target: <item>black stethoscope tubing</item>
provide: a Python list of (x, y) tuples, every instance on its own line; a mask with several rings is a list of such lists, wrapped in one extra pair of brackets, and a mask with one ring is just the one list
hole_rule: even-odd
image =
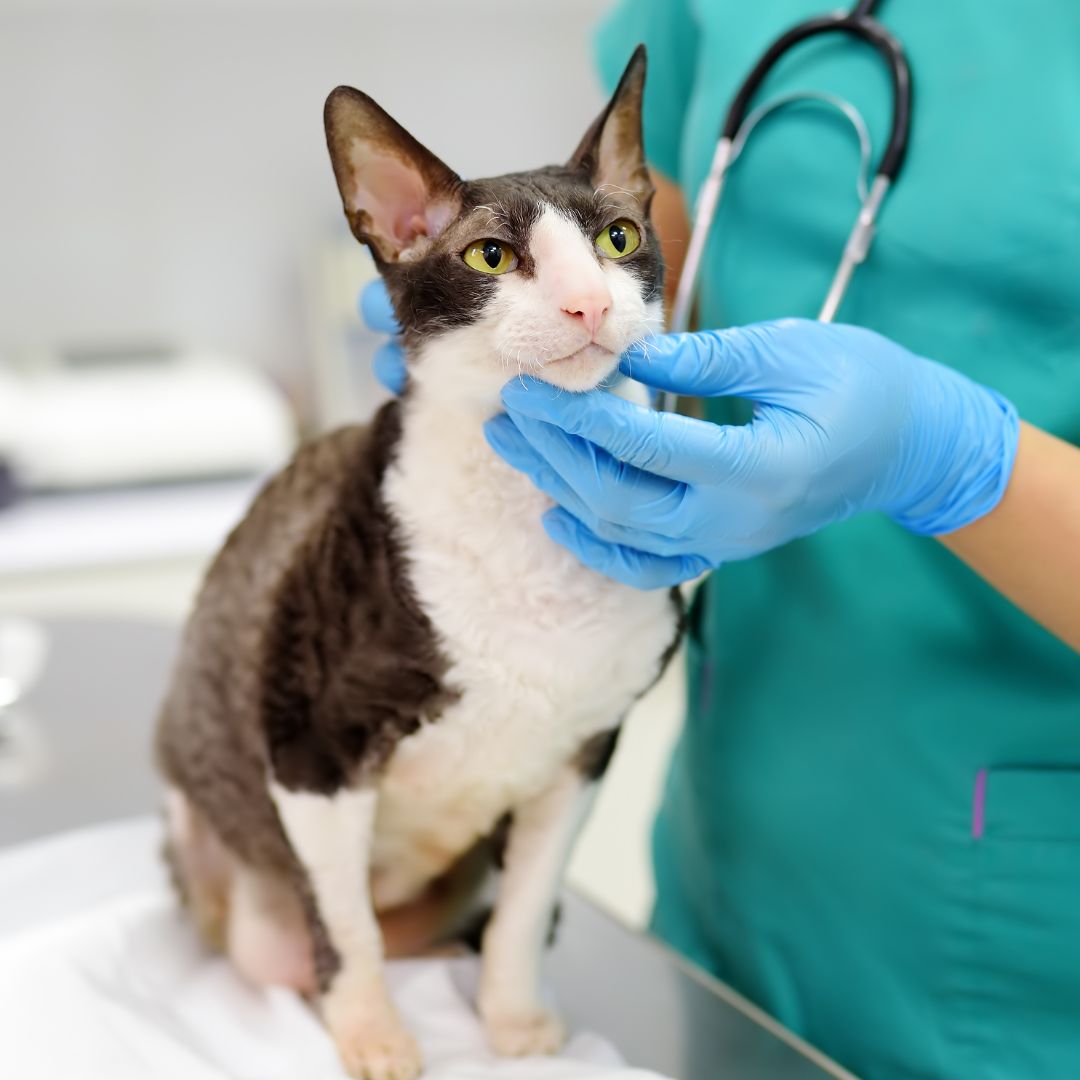
[(861, 40), (875, 48), (887, 64), (891, 78), (893, 106), (890, 136), (876, 173), (894, 181), (899, 173), (906, 155), (910, 129), (912, 98), (912, 84), (909, 66), (902, 45), (871, 15), (877, 0), (863, 0), (851, 12), (812, 18), (794, 26), (775, 40), (761, 57), (738, 90), (726, 115), (721, 135), (734, 140), (745, 118), (752, 100), (766, 77), (783, 56), (807, 39), (829, 33), (843, 33)]

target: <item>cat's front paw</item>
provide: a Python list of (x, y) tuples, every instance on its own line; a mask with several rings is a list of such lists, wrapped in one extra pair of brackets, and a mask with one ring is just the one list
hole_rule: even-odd
[(392, 1007), (382, 1002), (366, 1002), (358, 1001), (348, 1018), (334, 1016), (328, 1017), (328, 1026), (346, 1071), (357, 1080), (417, 1080), (424, 1068), (419, 1048)]
[(418, 1047), (410, 1035), (399, 1025), (396, 1030), (390, 1029), (381, 1031), (366, 1029), (346, 1039), (337, 1038), (337, 1046), (343, 1063), (349, 1075), (359, 1080), (417, 1080), (423, 1069), (422, 1058)]
[(491, 1010), (485, 1013), (484, 1022), (489, 1043), (499, 1055), (517, 1057), (553, 1054), (559, 1052), (565, 1041), (565, 1030), (559, 1018), (551, 1012), (542, 1008), (508, 1011)]

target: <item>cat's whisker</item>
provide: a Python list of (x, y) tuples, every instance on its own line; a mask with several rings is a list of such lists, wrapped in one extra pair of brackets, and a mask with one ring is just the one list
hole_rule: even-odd
[[(650, 359), (650, 335), (646, 332), (630, 342), (625, 351), (634, 350), (640, 350), (641, 358), (647, 365)], [(632, 379), (633, 378), (632, 361), (628, 359), (627, 364), (627, 376)]]
[(610, 195), (618, 194), (624, 196), (637, 206), (638, 200), (634, 193), (626, 189), (611, 183), (605, 183), (600, 185), (595, 189), (598, 194), (603, 193)]
[(485, 205), (479, 206), (475, 209), (487, 212), (489, 219), (489, 227), (493, 229), (500, 228), (507, 228), (509, 225), (509, 216), (505, 209), (499, 203), (493, 206)]

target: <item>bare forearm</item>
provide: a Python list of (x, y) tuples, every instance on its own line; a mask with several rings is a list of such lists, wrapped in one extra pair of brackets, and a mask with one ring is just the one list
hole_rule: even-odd
[(1003, 499), (993, 511), (971, 525), (939, 538), (942, 543), (1000, 592), (1071, 647), (1080, 651), (1080, 449), (1032, 426), (1023, 423), (1012, 477)]

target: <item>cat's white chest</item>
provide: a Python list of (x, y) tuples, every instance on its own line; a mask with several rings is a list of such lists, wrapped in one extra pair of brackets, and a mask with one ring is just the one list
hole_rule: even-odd
[(504, 811), (540, 792), (592, 734), (612, 728), (656, 675), (660, 659), (675, 635), (675, 612), (666, 592), (643, 592), (620, 586), (585, 568), (546, 536), (539, 520), (548, 503), (524, 476), (514, 472), (485, 445), (477, 422), (456, 424), (453, 416), (435, 414), (422, 423), (412, 416), (384, 488), (388, 503), (403, 530), (413, 586), (451, 665), (445, 682), (462, 696), (437, 719), (400, 743), (381, 785), (375, 863), (384, 865), (384, 897), (399, 900), (408, 892), (406, 864), (415, 860), (417, 846), (428, 850), (433, 868), (440, 854), (456, 853), (488, 830)]

